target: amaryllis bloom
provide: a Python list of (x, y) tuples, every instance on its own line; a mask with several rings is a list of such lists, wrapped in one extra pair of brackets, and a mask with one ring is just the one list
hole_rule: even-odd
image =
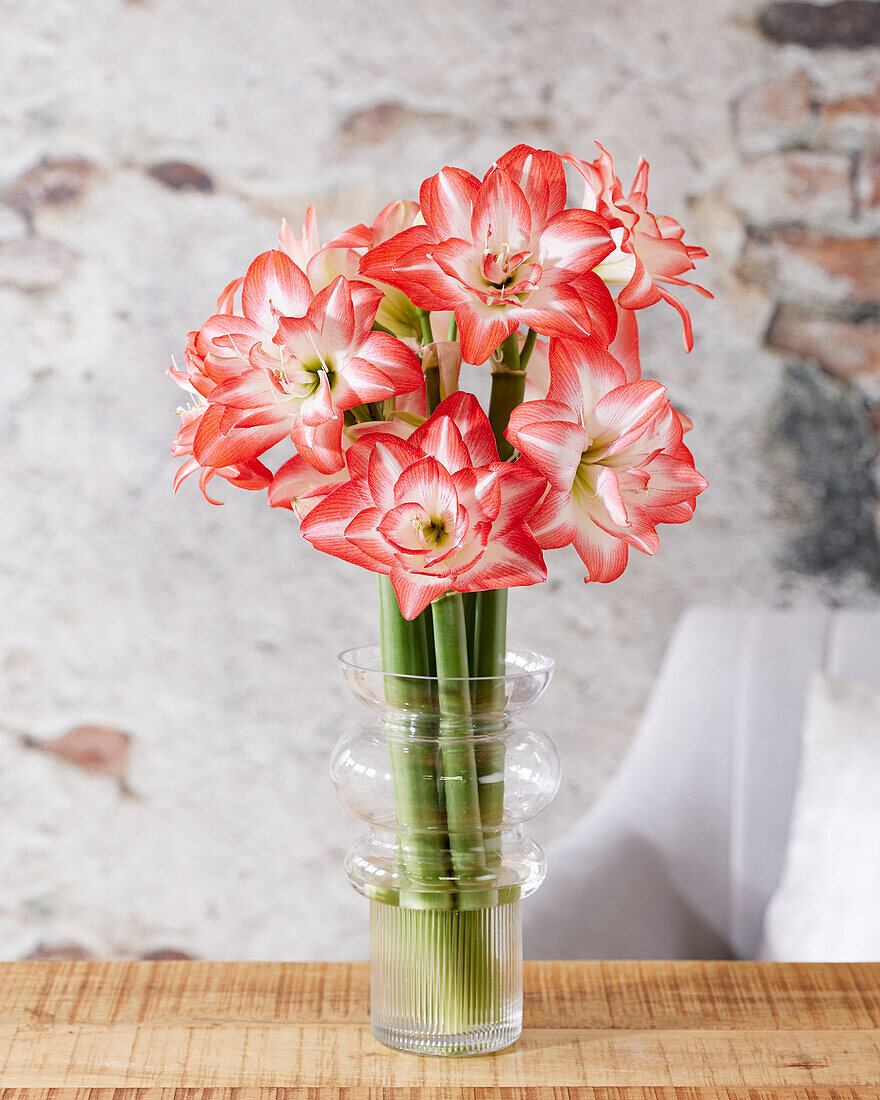
[(682, 316), (686, 349), (690, 350), (693, 344), (690, 315), (683, 305), (669, 293), (664, 284), (693, 288), (708, 298), (713, 297), (709, 291), (680, 277), (685, 272), (694, 269), (696, 260), (707, 257), (705, 249), (683, 243), (684, 228), (671, 217), (653, 215), (647, 208), (648, 161), (641, 157), (630, 193), (625, 197), (619, 178), (615, 174), (611, 157), (603, 147), (596, 143), (601, 155), (593, 162), (583, 161), (569, 153), (562, 157), (575, 167), (585, 181), (584, 207), (596, 211), (616, 227), (611, 231), (616, 247), (597, 268), (597, 272), (605, 282), (622, 286), (616, 301), (625, 310), (641, 309), (664, 299)]
[(473, 394), (458, 392), (443, 401), (431, 417), (406, 440), (383, 434), (370, 436), (354, 444), (346, 454), (350, 480), (334, 489), (302, 520), (301, 533), (319, 549), (390, 578), (404, 617), (413, 619), (436, 598), (449, 591), (468, 592), (535, 584), (547, 578), (541, 550), (524, 520), (544, 492), (545, 480), (525, 463), (500, 463), (489, 421)]
[(260, 296), (268, 304), (260, 319), (248, 318), (250, 269), (244, 281), (242, 296), (245, 318), (215, 317), (200, 331), (199, 342), (214, 348), (205, 363), (211, 366), (224, 351), (223, 378), (209, 398), (214, 409), (204, 417), (195, 439), (195, 456), (204, 464), (217, 465), (253, 459), (288, 436), (302, 456), (324, 474), (342, 468), (343, 411), (365, 403), (379, 401), (419, 388), (424, 378), (416, 355), (394, 336), (371, 330), (382, 292), (364, 283), (339, 278), (313, 298), (306, 276), (282, 253), (272, 253), (275, 265), (295, 279), (300, 296), (290, 314), (276, 307), (271, 296)]
[(603, 217), (587, 210), (566, 210), (566, 184), (560, 156), (521, 145), (502, 156), (481, 181), (462, 169), (447, 167), (421, 184), (420, 203), (425, 225), (415, 225), (368, 252), (360, 266), (360, 273), (400, 288), (419, 307), (430, 310), (454, 309), (465, 362), (483, 363), (497, 346), (522, 324), (548, 336), (584, 337), (593, 332), (605, 345), (615, 336), (616, 316), (609, 291), (592, 271), (615, 247)]
[(209, 407), (208, 396), (217, 385), (204, 372), (204, 363), (195, 348), (197, 332), (190, 332), (184, 354), (185, 370), (179, 370), (172, 366), (168, 373), (190, 395), (191, 405), (177, 409), (182, 423), (172, 446), (172, 455), (187, 458), (177, 471), (173, 483), (173, 492), (176, 493), (185, 479), (200, 470), (199, 486), (207, 501), (216, 505), (223, 504), (208, 494), (207, 487), (212, 477), (219, 476), (240, 488), (259, 490), (267, 487), (272, 481), (272, 473), (258, 459), (218, 468), (201, 466), (193, 455), (193, 443), (201, 418)]
[(665, 387), (652, 380), (627, 382), (623, 368), (608, 352), (591, 343), (556, 340), (550, 342), (550, 388), (546, 399), (522, 404), (511, 415), (506, 437), (546, 478), (550, 487), (528, 522), (543, 549), (573, 545), (589, 570), (587, 580), (607, 582), (619, 577), (627, 565), (629, 546), (654, 555), (660, 545), (655, 526), (660, 523), (683, 523), (692, 517), (696, 496), (707, 486), (704, 478), (695, 471), (693, 458), (683, 442), (683, 420), (670, 404)]

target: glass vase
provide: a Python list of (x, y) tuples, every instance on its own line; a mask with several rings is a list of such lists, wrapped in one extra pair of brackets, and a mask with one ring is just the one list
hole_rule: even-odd
[(497, 1051), (515, 1041), (522, 1028), (522, 967), (521, 902), (539, 886), (544, 876), (544, 852), (524, 832), (523, 825), (548, 805), (558, 789), (560, 770), (556, 749), (546, 735), (524, 723), (518, 714), (540, 697), (552, 676), (553, 661), (537, 653), (508, 651), (503, 676), (451, 680), (384, 673), (378, 647), (347, 651), (339, 659), (353, 692), (372, 710), (372, 717), (342, 737), (335, 747), (330, 769), (339, 801), (371, 827), (349, 850), (345, 868), (354, 887), (371, 901), (371, 1014), (373, 1035), (388, 1047), (424, 1054), (465, 1055)]

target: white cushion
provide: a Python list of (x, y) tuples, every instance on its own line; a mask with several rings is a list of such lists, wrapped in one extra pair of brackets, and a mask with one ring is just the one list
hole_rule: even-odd
[(880, 961), (880, 686), (874, 683), (838, 678), (816, 671), (810, 681), (799, 779), (792, 815), (788, 847), (781, 881), (767, 909), (759, 957), (784, 961)]

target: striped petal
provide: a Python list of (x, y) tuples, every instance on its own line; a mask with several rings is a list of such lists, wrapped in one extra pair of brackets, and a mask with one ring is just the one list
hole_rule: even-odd
[(299, 533), (319, 550), (374, 572), (387, 573), (389, 569), (366, 553), (345, 537), (345, 531), (357, 515), (370, 507), (370, 502), (363, 489), (362, 483), (346, 482), (334, 490), (303, 518)]
[(391, 570), (390, 581), (396, 593), (402, 616), (408, 620), (414, 620), (435, 599), (451, 589), (449, 578), (439, 578), (429, 575), (410, 573), (398, 565)]
[(562, 160), (556, 153), (546, 150), (538, 150), (522, 144), (515, 147), (500, 157), (497, 163), (521, 189), (531, 210), (533, 230), (541, 228), (566, 206), (567, 189)]
[(615, 249), (615, 245), (606, 222), (601, 216), (585, 210), (576, 209), (560, 211), (541, 231), (536, 251), (545, 272), (555, 271), (559, 279), (567, 281), (590, 271)]
[(527, 457), (556, 490), (570, 489), (583, 454), (590, 442), (589, 436), (583, 426), (574, 420), (570, 407), (549, 401), (524, 403), (513, 411), (505, 436), (514, 447)]
[(532, 219), (529, 205), (523, 192), (503, 169), (496, 167), (488, 172), (480, 187), (474, 203), (468, 234), (447, 234), (447, 236), (465, 236), (476, 244), (478, 248), (489, 246), (494, 242), (499, 246), (507, 244), (512, 252), (528, 251), (532, 230)]
[(313, 297), (309, 280), (303, 271), (285, 254), (273, 249), (258, 256), (248, 268), (242, 288), (242, 306), (246, 317), (258, 324), (268, 337), (275, 332), (278, 316), (301, 316), (306, 313)]
[(481, 186), (480, 181), (468, 172), (452, 167), (444, 167), (440, 172), (424, 181), (420, 190), (420, 206), (423, 217), (437, 239), (443, 240), (453, 237), (466, 238), (470, 236), (471, 218), (475, 202)]
[(485, 550), (474, 566), (456, 578), (454, 586), (460, 592), (471, 592), (525, 586), (543, 582), (548, 574), (541, 550), (531, 531), (524, 523), (498, 536), (493, 534)]

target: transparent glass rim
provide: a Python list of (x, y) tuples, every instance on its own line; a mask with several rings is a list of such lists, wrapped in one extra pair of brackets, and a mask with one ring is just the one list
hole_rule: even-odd
[[(555, 659), (533, 650), (507, 649), (505, 656), (507, 671), (497, 676), (448, 677), (443, 680), (453, 682), (490, 682), (507, 683), (511, 681), (551, 675), (555, 668)], [(396, 679), (436, 683), (438, 676), (432, 675), (386, 672), (376, 660), (368, 657), (380, 654), (380, 646), (374, 645), (350, 648), (339, 653), (336, 658), (343, 670)]]

